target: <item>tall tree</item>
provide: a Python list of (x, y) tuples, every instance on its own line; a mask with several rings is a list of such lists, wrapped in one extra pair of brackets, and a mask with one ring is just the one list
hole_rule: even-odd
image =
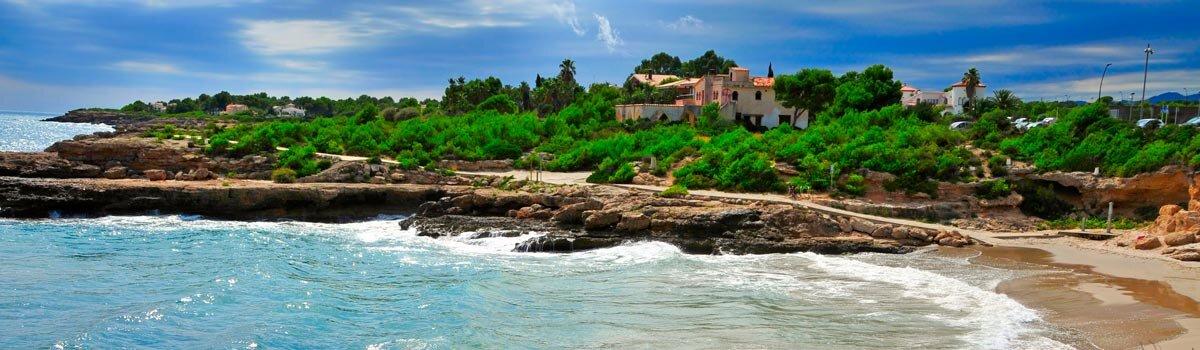
[(577, 83), (575, 79), (576, 74), (576, 70), (574, 62), (569, 58), (564, 60), (559, 64), (560, 71), (558, 78), (569, 84)]
[(967, 106), (971, 112), (975, 110), (975, 104), (976, 89), (981, 81), (981, 77), (979, 71), (973, 67), (963, 74), (962, 82), (966, 85), (965, 87), (968, 100), (970, 101)]
[(773, 70), (773, 63), (769, 63), (767, 76), (768, 78), (772, 78), (775, 77)]
[(808, 112), (810, 116), (814, 115), (834, 100), (837, 80), (829, 70), (823, 69), (812, 69), (806, 68), (794, 75), (781, 75), (775, 79), (774, 87), (776, 98), (783, 107), (794, 109), (794, 121), (804, 112)]
[(885, 66), (877, 64), (869, 67), (861, 73), (852, 71), (845, 74), (839, 79), (839, 84), (837, 88), (833, 105), (838, 109), (835, 114), (840, 114), (841, 109), (852, 109), (860, 111), (877, 110), (890, 105), (898, 103), (902, 95), (900, 82), (893, 80), (893, 72)]
[(671, 55), (665, 52), (660, 52), (647, 59), (642, 60), (640, 64), (634, 68), (633, 74), (641, 74), (650, 73), (664, 75), (681, 75), (682, 63), (679, 57)]
[(682, 63), (681, 71), (682, 75), (688, 77), (700, 77), (712, 72), (719, 74), (727, 74), (731, 68), (736, 66), (736, 62), (732, 60), (726, 59), (716, 54), (714, 50), (709, 50), (699, 57)]
[(1021, 101), (1011, 90), (1001, 89), (994, 92), (994, 96), (990, 99), (998, 109), (1010, 112), (1018, 108)]

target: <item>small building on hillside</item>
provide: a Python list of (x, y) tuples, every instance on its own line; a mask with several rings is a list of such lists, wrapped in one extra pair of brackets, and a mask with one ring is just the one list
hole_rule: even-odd
[(809, 123), (807, 113), (802, 113), (799, 117), (793, 116), (796, 110), (782, 107), (775, 98), (774, 87), (774, 77), (751, 77), (749, 69), (742, 67), (733, 67), (728, 74), (708, 74), (700, 78), (679, 80), (674, 82), (656, 85), (659, 89), (674, 89), (678, 96), (674, 104), (636, 104), (616, 106), (618, 121), (641, 119), (671, 121), (684, 121), (694, 124), (703, 106), (710, 103), (717, 103), (722, 117), (750, 126), (761, 127), (772, 127), (787, 125), (805, 129)]
[(163, 113), (167, 111), (168, 109), (168, 104), (162, 101), (157, 101), (151, 104), (150, 103), (150, 108), (154, 111), (156, 112)]
[[(909, 107), (915, 106), (919, 103), (924, 103), (933, 105), (946, 107), (945, 113), (963, 113), (966, 107), (971, 103), (966, 91), (967, 83), (960, 81), (953, 84), (947, 89), (943, 91), (927, 91), (914, 87), (905, 84), (901, 89), (902, 94), (901, 101), (902, 104)], [(977, 101), (986, 98), (987, 88), (987, 84), (979, 83), (975, 90), (975, 98)]]
[(275, 115), (280, 116), (301, 117), (305, 117), (306, 113), (306, 109), (297, 108), (294, 104), (290, 103), (284, 106), (273, 106), (272, 109)]
[(241, 104), (230, 104), (225, 107), (225, 110), (220, 114), (234, 114), (245, 111), (249, 110), (248, 106)]

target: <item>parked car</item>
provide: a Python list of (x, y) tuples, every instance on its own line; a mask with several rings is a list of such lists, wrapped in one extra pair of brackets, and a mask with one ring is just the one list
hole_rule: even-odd
[(961, 121), (957, 122), (954, 122), (949, 125), (950, 130), (965, 130), (970, 128), (973, 124), (972, 122), (966, 121)]
[(1182, 125), (1187, 126), (1200, 127), (1200, 116), (1191, 119), (1183, 123), (1182, 124)]
[(1057, 118), (1049, 117), (1046, 118), (1042, 119), (1042, 121), (1040, 121), (1046, 125), (1047, 125), (1055, 123), (1057, 120)]
[(1151, 129), (1161, 127), (1164, 123), (1158, 119), (1148, 118), (1146, 119), (1141, 119), (1136, 122), (1137, 127), (1145, 129), (1150, 127)]
[(1012, 125), (1017, 129), (1020, 130), (1024, 130), (1025, 128), (1029, 123), (1029, 122), (1028, 118), (1027, 118), (1021, 117), (1023, 118), (1018, 118), (1012, 121)]

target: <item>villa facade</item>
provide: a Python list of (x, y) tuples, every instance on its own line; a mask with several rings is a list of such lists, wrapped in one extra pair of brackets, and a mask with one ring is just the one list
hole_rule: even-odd
[[(694, 124), (703, 106), (714, 102), (719, 105), (719, 112), (722, 117), (750, 126), (763, 127), (776, 127), (782, 125), (789, 125), (800, 128), (806, 128), (808, 124), (808, 113), (802, 113), (798, 118), (793, 116), (795, 110), (781, 106), (775, 98), (774, 87), (774, 77), (751, 77), (749, 69), (742, 67), (733, 67), (728, 74), (709, 74), (699, 78), (681, 80), (653, 85), (660, 89), (674, 89), (678, 96), (674, 104), (633, 104), (616, 106), (618, 121), (646, 119), (656, 121), (681, 121)], [(653, 76), (646, 75), (644, 80), (651, 81)]]
[[(902, 104), (910, 107), (915, 106), (919, 103), (925, 103), (937, 106), (946, 106), (945, 113), (963, 113), (965, 109), (971, 102), (966, 91), (967, 84), (961, 81), (952, 84), (948, 89), (941, 91), (926, 91), (911, 86), (905, 85), (901, 88), (902, 95), (901, 100)], [(979, 83), (975, 90), (976, 101), (985, 98), (987, 93), (987, 84)]]

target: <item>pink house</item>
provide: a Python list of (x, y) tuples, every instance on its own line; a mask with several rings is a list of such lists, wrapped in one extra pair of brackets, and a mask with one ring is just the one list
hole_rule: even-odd
[(617, 106), (617, 119), (621, 121), (629, 119), (640, 119), (682, 121), (693, 122), (703, 106), (715, 102), (720, 106), (720, 112), (723, 117), (752, 126), (773, 127), (784, 125), (806, 128), (808, 123), (807, 113), (801, 114), (798, 118), (793, 116), (794, 110), (782, 106), (775, 100), (774, 85), (774, 77), (751, 77), (749, 69), (742, 67), (732, 67), (729, 74), (709, 74), (699, 78), (682, 80), (675, 82), (659, 85), (659, 89), (674, 89), (679, 93), (674, 105), (655, 105), (645, 104)]

